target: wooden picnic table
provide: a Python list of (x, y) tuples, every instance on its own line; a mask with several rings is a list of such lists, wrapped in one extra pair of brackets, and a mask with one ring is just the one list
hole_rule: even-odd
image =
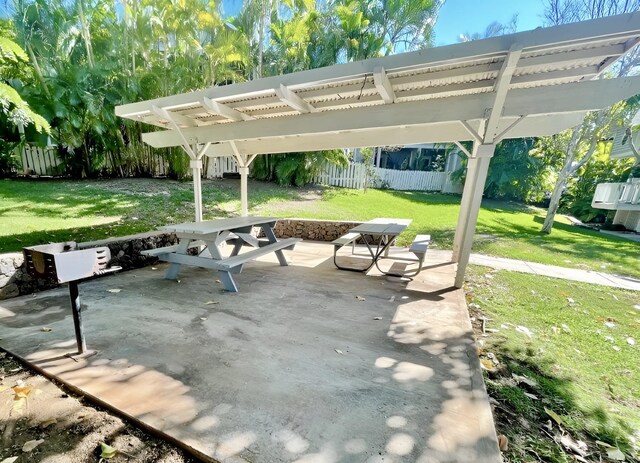
[[(225, 289), (237, 293), (238, 289), (232, 274), (241, 272), (245, 263), (267, 254), (275, 253), (281, 266), (289, 265), (282, 251), (293, 248), (300, 238), (277, 239), (273, 229), (278, 219), (271, 217), (238, 217), (234, 218), (163, 226), (161, 230), (177, 234), (179, 241), (177, 245), (142, 251), (146, 255), (156, 256), (161, 260), (171, 263), (164, 278), (175, 280), (182, 265), (189, 265), (217, 270)], [(222, 247), (227, 243), (231, 243), (235, 246), (228, 257), (223, 256)], [(260, 239), (252, 234), (253, 227), (262, 229), (265, 239)], [(189, 249), (197, 249), (197, 255), (189, 255)], [(246, 246), (251, 247), (249, 251), (240, 253), (241, 249)]]

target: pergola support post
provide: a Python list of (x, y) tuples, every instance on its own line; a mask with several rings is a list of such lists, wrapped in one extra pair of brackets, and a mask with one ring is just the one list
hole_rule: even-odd
[(230, 144), (233, 151), (233, 155), (237, 163), (239, 172), (241, 179), (240, 185), (241, 193), (241, 216), (244, 217), (248, 216), (248, 180), (249, 166), (257, 156), (256, 154), (250, 155), (240, 153), (234, 141), (231, 141)]
[(241, 216), (244, 217), (248, 216), (248, 180), (249, 166), (245, 167), (239, 167), (238, 170), (240, 174), (241, 186)]
[(200, 222), (203, 220), (202, 207), (202, 187), (201, 185), (202, 167), (203, 164), (201, 159), (192, 160), (190, 162), (190, 166), (192, 170), (193, 174), (194, 195), (195, 213), (195, 218), (196, 222)]
[(469, 158), (467, 168), (467, 175), (464, 188), (460, 212), (454, 240), (454, 250), (453, 261), (458, 263), (455, 280), (455, 287), (459, 288), (463, 285), (466, 268), (468, 264), (484, 188), (490, 162), (495, 150), (495, 144), (479, 144), (474, 147), (473, 157)]

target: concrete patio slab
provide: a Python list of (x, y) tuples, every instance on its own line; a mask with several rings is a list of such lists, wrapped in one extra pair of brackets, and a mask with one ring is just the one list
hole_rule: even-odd
[(351, 462), (496, 463), (501, 461), (492, 418), (476, 354), (463, 292), (452, 287), (455, 266), (427, 253), (426, 269), (410, 283), (398, 278), (339, 271), (332, 265), (330, 244), (303, 243), (289, 253), (290, 267), (277, 266), (273, 258), (250, 263), (236, 279), (241, 292), (234, 294), (223, 292), (214, 271), (184, 267), (177, 282), (163, 280), (164, 264), (83, 283), (80, 287), (88, 345), (97, 355), (76, 361), (63, 355), (74, 350), (73, 327), (65, 288), (0, 302), (0, 345), (45, 372), (124, 414), (160, 432), (208, 460), (226, 462)]

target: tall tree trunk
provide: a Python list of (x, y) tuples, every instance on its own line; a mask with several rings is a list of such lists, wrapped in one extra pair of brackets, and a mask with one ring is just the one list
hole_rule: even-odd
[(81, 24), (82, 30), (82, 34), (88, 61), (91, 68), (95, 68), (95, 65), (92, 47), (91, 40), (91, 36), (89, 28), (84, 12), (83, 0), (78, 0), (78, 13)]
[(26, 48), (29, 55), (30, 60), (33, 65), (36, 75), (42, 87), (45, 94), (48, 98), (52, 98), (42, 72), (41, 68), (33, 50), (30, 43), (28, 41), (26, 44)]
[(541, 230), (544, 233), (548, 234), (551, 232), (556, 214), (559, 207), (560, 199), (570, 177), (570, 175), (563, 169), (560, 173), (552, 194), (543, 226)]
[[(578, 163), (574, 162), (578, 153), (581, 132), (580, 127), (575, 127), (573, 131), (572, 137), (568, 146), (567, 153), (563, 167), (560, 173), (552, 194), (543, 226), (541, 232), (549, 234), (553, 226), (555, 216), (559, 207), (560, 199), (569, 179), (583, 166), (587, 163), (594, 153), (597, 146), (597, 138), (593, 136), (589, 149)], [(601, 116), (605, 115), (603, 110), (598, 117), (597, 124), (601, 124)]]

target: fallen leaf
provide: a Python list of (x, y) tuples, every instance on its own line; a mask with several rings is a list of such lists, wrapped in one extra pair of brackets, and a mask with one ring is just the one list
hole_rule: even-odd
[(42, 327), (40, 330), (40, 331), (45, 332), (50, 332), (53, 330), (49, 327)]
[(526, 327), (519, 325), (517, 326), (516, 327), (516, 331), (518, 331), (525, 334), (529, 339), (533, 339), (532, 338), (533, 333)]
[(339, 355), (343, 355), (343, 351), (342, 351), (339, 349), (335, 349), (335, 352), (339, 354)]
[(523, 383), (533, 388), (537, 387), (538, 385), (536, 381), (525, 376), (519, 375), (512, 373), (512, 377), (519, 383)]
[(42, 428), (46, 428), (52, 425), (57, 423), (57, 421), (55, 418), (51, 418), (49, 419), (44, 421), (40, 423), (40, 425)]
[(625, 456), (619, 449), (614, 447), (615, 448), (611, 448), (607, 449), (607, 457), (613, 460), (620, 461), (625, 461)]
[(508, 450), (508, 438), (504, 435), (499, 435), (498, 438), (498, 444), (500, 451), (504, 451), (503, 452)]
[(627, 340), (626, 340), (628, 344), (632, 346), (635, 345), (635, 341), (634, 338), (630, 337), (628, 337)]
[(595, 440), (596, 444), (610, 449), (614, 448), (613, 446), (605, 442), (599, 440)]
[(101, 448), (101, 452), (100, 456), (101, 458), (110, 459), (114, 457), (118, 452), (119, 451), (115, 448), (110, 446), (103, 442), (100, 442)]
[(494, 371), (495, 368), (494, 365), (493, 361), (492, 361), (488, 359), (480, 359), (482, 368), (488, 371)]
[(12, 388), (15, 394), (15, 395), (14, 399), (25, 398), (31, 393), (33, 387), (26, 385), (23, 386), (19, 385)]
[(356, 296), (355, 298), (360, 301), (365, 301), (366, 299), (364, 297), (360, 296)]
[(562, 324), (561, 326), (563, 331), (567, 333), (571, 333), (571, 330), (567, 324)]
[(567, 297), (567, 300), (569, 304), (574, 304), (575, 302), (576, 301), (572, 298), (571, 297)]
[(30, 452), (38, 446), (44, 442), (44, 439), (41, 439), (37, 440), (32, 440), (28, 441), (23, 445), (22, 450), (24, 452)]
[(544, 409), (547, 414), (558, 424), (562, 424), (562, 418), (556, 413), (552, 410), (548, 409), (545, 407)]
[(218, 304), (219, 304), (219, 301), (209, 301), (205, 303), (205, 305)]
[(640, 304), (636, 304), (635, 306), (634, 304), (634, 309), (640, 311)]
[(616, 326), (614, 322), (611, 321), (607, 321), (603, 324), (608, 328), (614, 328)]
[(205, 321), (208, 319), (205, 317), (200, 317), (200, 320)]
[(611, 347), (617, 352), (618, 352), (622, 349), (618, 346), (615, 346), (615, 345)]
[(534, 394), (529, 393), (525, 392), (524, 391), (524, 395), (528, 397), (533, 400), (539, 400), (539, 397)]
[(580, 441), (576, 441), (568, 435), (564, 435), (560, 437), (560, 441), (566, 448), (579, 455), (584, 457), (587, 452), (587, 446), (584, 442)]
[(111, 289), (106, 290), (111, 293), (117, 293), (121, 292), (121, 289), (115, 288)]

